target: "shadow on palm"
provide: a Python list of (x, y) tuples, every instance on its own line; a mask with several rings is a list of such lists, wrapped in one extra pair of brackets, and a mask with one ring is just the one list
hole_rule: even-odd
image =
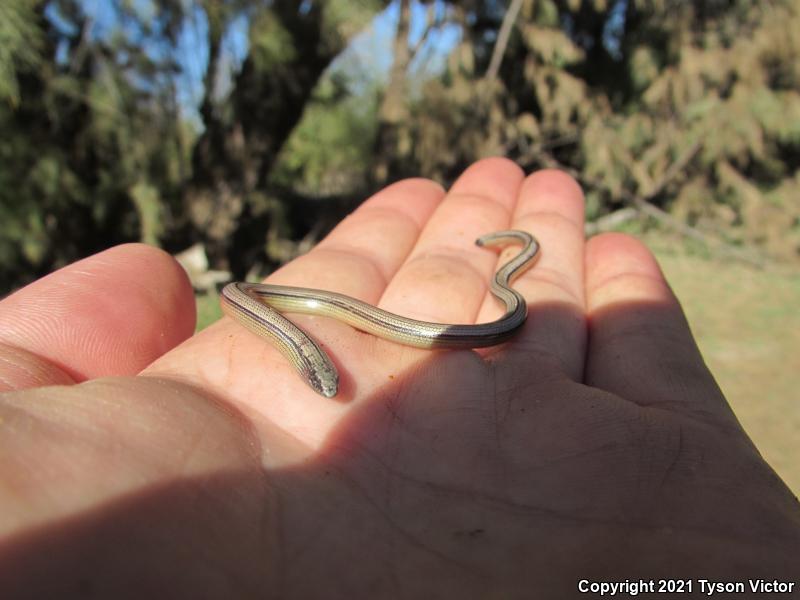
[[(157, 405), (139, 418), (171, 420), (196, 426), (196, 448), (175, 448), (175, 453), (228, 457), (201, 475), (167, 477), (157, 486), (141, 489), (20, 534), (0, 548), (2, 570), (25, 584), (9, 596), (115, 596), (330, 598), (375, 597), (575, 597), (578, 578), (730, 577), (734, 569), (747, 567), (747, 577), (790, 575), (790, 549), (799, 539), (785, 527), (786, 505), (796, 502), (747, 440), (706, 371), (687, 375), (683, 396), (668, 395), (669, 382), (654, 376), (651, 398), (624, 398), (568, 380), (531, 349), (529, 369), (537, 373), (533, 384), (518, 386), (506, 360), (514, 345), (489, 352), (484, 363), (475, 353), (433, 352), (360, 403), (334, 428), (321, 448), (313, 452), (274, 425), (248, 423), (199, 389), (182, 406)], [(625, 332), (632, 313), (658, 323), (661, 306), (640, 304), (617, 307), (598, 316)], [(181, 416), (195, 413), (201, 402), (227, 433), (210, 437), (200, 422)], [(538, 318), (573, 318), (555, 305), (531, 312), (531, 327)], [(763, 574), (752, 550), (770, 556), (771, 571)], [(131, 456), (134, 465), (147, 456)]]

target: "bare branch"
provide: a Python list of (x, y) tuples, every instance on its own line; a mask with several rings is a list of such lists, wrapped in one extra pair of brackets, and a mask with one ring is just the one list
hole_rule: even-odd
[(522, 0), (512, 0), (504, 16), (487, 70), (485, 74), (485, 79), (491, 81), (496, 78), (509, 40), (510, 34), (522, 5)]
[(433, 31), (438, 29), (448, 23), (453, 23), (454, 21), (448, 17), (446, 11), (443, 15), (435, 16), (435, 18), (430, 10), (426, 18), (426, 27), (425, 29), (416, 43), (409, 51), (409, 64), (413, 61), (418, 53), (424, 46), (427, 41), (429, 36)]
[[(736, 247), (724, 241), (719, 234), (711, 235), (687, 224), (654, 205), (648, 201), (678, 175), (699, 149), (700, 143), (694, 145), (667, 170), (664, 177), (656, 183), (646, 197), (622, 189), (619, 194), (621, 198), (642, 214), (649, 216), (669, 227), (686, 237), (701, 242), (714, 253), (743, 262), (758, 268), (763, 268), (765, 261), (764, 257), (751, 251)], [(561, 163), (548, 153), (542, 152), (540, 156), (543, 163), (549, 167), (556, 168), (568, 173), (581, 183), (599, 189), (607, 189), (602, 181), (583, 175), (579, 171)]]
[(640, 211), (636, 208), (632, 207), (625, 207), (601, 217), (594, 221), (586, 222), (584, 229), (587, 236), (595, 235), (599, 233), (613, 230), (620, 225), (636, 218), (640, 215)]

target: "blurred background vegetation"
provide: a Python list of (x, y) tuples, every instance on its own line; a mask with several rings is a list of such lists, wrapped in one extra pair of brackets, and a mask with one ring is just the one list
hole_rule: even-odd
[[(482, 156), (505, 155), (529, 171), (544, 167), (564, 168), (580, 181), (586, 193), (590, 232), (623, 227), (644, 235), (658, 253), (685, 306), (704, 353), (742, 420), (772, 463), (795, 489), (800, 489), (800, 469), (792, 458), (800, 451), (796, 374), (800, 369), (800, 277), (800, 0), (69, 0), (1, 0), (0, 5), (0, 296), (71, 261), (121, 242), (144, 241), (176, 253), (194, 246), (221, 279), (261, 276), (310, 247), (350, 210), (383, 185), (406, 176), (430, 176), (446, 186), (469, 164)], [(652, 234), (675, 231), (688, 246)]]
[(590, 218), (647, 216), (734, 257), (755, 263), (770, 259), (797, 261), (800, 254), (800, 11), (797, 0), (476, 0), (456, 2), (441, 0), (2, 0), (0, 16), (0, 290), (8, 291), (71, 261), (119, 242), (141, 240), (175, 252), (201, 242), (213, 267), (243, 278), (247, 272), (266, 272), (308, 247), (365, 197), (388, 182), (407, 176), (429, 176), (447, 185), (469, 162), (486, 155), (507, 155), (529, 170), (552, 165), (572, 172), (586, 188)]

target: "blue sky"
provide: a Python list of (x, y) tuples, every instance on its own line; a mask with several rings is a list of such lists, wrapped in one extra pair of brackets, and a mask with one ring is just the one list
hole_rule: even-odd
[[(90, 35), (100, 38), (108, 37), (122, 29), (127, 39), (144, 47), (155, 61), (172, 57), (179, 66), (179, 72), (174, 78), (179, 104), (184, 115), (192, 122), (201, 125), (197, 108), (203, 96), (203, 77), (208, 62), (207, 23), (204, 11), (193, 0), (182, 0), (186, 6), (193, 7), (182, 25), (175, 47), (164, 43), (160, 35), (149, 35), (139, 26), (143, 22), (156, 23), (158, 0), (78, 0), (90, 19)], [(392, 63), (392, 46), (399, 14), (399, 0), (394, 0), (360, 33), (330, 67), (345, 71), (350, 77), (354, 93), (384, 83)], [(411, 75), (418, 81), (440, 73), (450, 52), (459, 41), (460, 29), (451, 24), (432, 31), (411, 66)], [(248, 16), (244, 13), (231, 23), (223, 39), (221, 88), (216, 93), (223, 96), (229, 89), (232, 75), (237, 71), (248, 51)], [(619, 54), (619, 36), (623, 29), (628, 0), (614, 0), (604, 33), (604, 44), (614, 57)], [(414, 48), (426, 28), (428, 8), (416, 0), (412, 0), (409, 44)], [(73, 36), (77, 33), (67, 20), (60, 17), (56, 8), (57, 2), (49, 2), (46, 14), (59, 29)], [(120, 17), (119, 4), (128, 1), (139, 14), (139, 19), (125, 21)], [(442, 16), (446, 8), (444, 0), (435, 0), (432, 5), (438, 16)], [(64, 40), (57, 51), (63, 62), (70, 55)], [(148, 80), (141, 85), (152, 85)]]
[[(82, 7), (91, 20), (90, 35), (100, 38), (108, 37), (121, 28), (129, 39), (141, 43), (155, 60), (162, 59), (169, 52), (180, 67), (176, 82), (179, 103), (186, 117), (199, 124), (197, 109), (203, 95), (203, 76), (208, 62), (207, 23), (204, 12), (196, 5), (179, 32), (176, 49), (157, 43), (158, 36), (149, 37), (134, 23), (122, 21), (115, 2), (104, 0), (82, 0)], [(352, 40), (350, 45), (332, 64), (331, 69), (342, 69), (355, 76), (356, 83), (380, 83), (386, 78), (392, 63), (392, 43), (396, 30), (399, 13), (399, 1), (394, 1), (373, 19), (369, 26)], [(443, 68), (446, 56), (458, 41), (460, 33), (456, 26), (448, 25), (430, 33), (411, 66), (412, 74), (424, 76), (435, 74)], [(248, 51), (248, 17), (243, 14), (232, 23), (223, 40), (222, 67), (224, 73), (231, 74), (239, 68)], [(417, 44), (426, 26), (427, 8), (414, 0), (412, 4), (409, 42), (412, 47)], [(156, 0), (134, 0), (134, 6), (142, 20), (154, 21)], [(51, 4), (47, 11), (49, 19), (65, 32), (76, 33)], [(57, 53), (66, 60), (68, 48), (63, 42)], [(443, 2), (433, 3), (438, 16), (445, 8)], [(230, 79), (223, 77), (223, 89), (217, 90), (219, 94), (226, 94), (226, 80), (229, 88)]]
[[(399, 2), (395, 1), (373, 19), (369, 26), (352, 40), (350, 46), (331, 64), (331, 69), (343, 69), (351, 73), (358, 73), (362, 77), (381, 83), (387, 76), (392, 64), (392, 44), (399, 16)], [(189, 106), (197, 104), (202, 96), (202, 75), (205, 71), (208, 58), (208, 50), (205, 41), (207, 26), (203, 12), (198, 10), (194, 20), (188, 23), (179, 41), (179, 58), (187, 74), (184, 87), (188, 97), (182, 99), (182, 104)], [(444, 59), (458, 41), (460, 34), (457, 27), (449, 25), (430, 34), (425, 45), (417, 55), (417, 59), (411, 67), (413, 73), (437, 73), (444, 67)], [(234, 23), (225, 37), (223, 57), (224, 67), (234, 71), (238, 69), (248, 50), (247, 36), (248, 20), (242, 16)], [(412, 1), (409, 43), (412, 47), (417, 44), (426, 27), (427, 8), (416, 1)], [(438, 2), (434, 5), (439, 14), (444, 9), (444, 3)], [(228, 90), (217, 90), (222, 94)]]

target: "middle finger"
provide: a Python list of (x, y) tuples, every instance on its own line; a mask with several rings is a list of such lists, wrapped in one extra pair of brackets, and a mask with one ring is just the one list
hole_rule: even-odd
[(474, 245), (479, 236), (508, 227), (523, 175), (521, 169), (509, 160), (495, 158), (482, 160), (468, 168), (459, 178), (426, 224), (414, 248), (405, 262), (392, 279), (381, 299), (380, 306), (388, 311), (422, 320), (443, 323), (474, 323), (484, 298), (496, 261), (496, 254)]

